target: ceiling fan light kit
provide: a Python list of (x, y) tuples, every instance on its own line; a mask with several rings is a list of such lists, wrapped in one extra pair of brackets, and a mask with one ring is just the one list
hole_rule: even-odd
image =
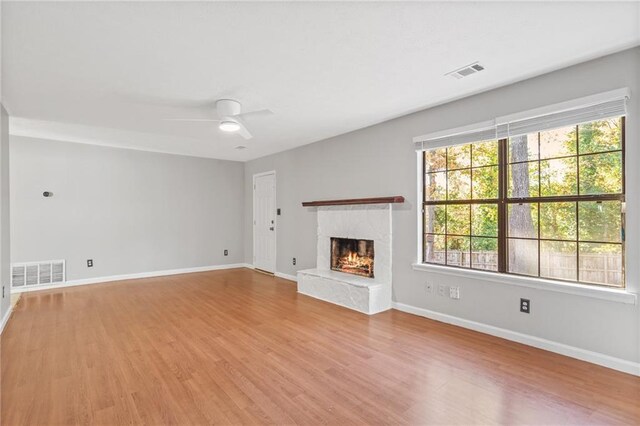
[(219, 129), (222, 131), (231, 133), (232, 132), (237, 132), (241, 128), (240, 124), (235, 121), (229, 120), (222, 120), (219, 125)]

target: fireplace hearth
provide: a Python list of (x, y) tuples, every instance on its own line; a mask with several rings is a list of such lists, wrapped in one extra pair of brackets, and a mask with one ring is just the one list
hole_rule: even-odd
[(331, 269), (337, 271), (366, 277), (370, 278), (374, 278), (374, 240), (331, 237)]

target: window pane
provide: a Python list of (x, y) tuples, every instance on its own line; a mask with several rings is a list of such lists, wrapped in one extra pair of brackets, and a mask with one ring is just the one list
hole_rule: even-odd
[(433, 201), (436, 200), (444, 200), (446, 195), (446, 172), (440, 172), (436, 173), (429, 173), (425, 175), (425, 186), (424, 190), (425, 196), (425, 200)]
[(601, 202), (579, 202), (579, 236), (580, 240), (585, 241), (617, 242), (621, 242), (621, 230), (622, 226), (621, 219), (621, 201), (603, 201)]
[(467, 168), (471, 166), (471, 144), (464, 145), (454, 146), (448, 148), (448, 169), (454, 169)]
[(544, 239), (553, 239), (572, 240), (576, 239), (576, 202), (554, 202), (552, 203), (540, 203), (540, 236)]
[(508, 270), (513, 273), (536, 276), (538, 275), (538, 240), (533, 240), (508, 239)]
[(445, 170), (446, 166), (446, 148), (441, 148), (425, 151), (425, 172), (429, 172)]
[(447, 236), (447, 265), (466, 267), (470, 267), (470, 237), (455, 237)]
[(471, 198), (471, 172), (468, 170), (460, 170), (447, 172), (448, 174), (448, 200), (459, 200), (463, 199), (466, 200)]
[(498, 258), (497, 249), (498, 243), (497, 238), (482, 238), (472, 237), (472, 248), (471, 267), (477, 269), (497, 271), (498, 265)]
[(508, 161), (512, 163), (538, 159), (538, 136), (536, 132), (535, 134), (526, 135), (511, 137), (508, 143), (509, 157)]
[(424, 258), (426, 262), (444, 264), (445, 262), (445, 235), (431, 235), (427, 234), (425, 237), (425, 251)]
[(540, 246), (540, 276), (544, 278), (551, 278), (574, 281), (577, 281), (577, 255), (576, 250), (577, 243), (567, 242), (545, 241), (541, 241)]
[(508, 204), (508, 233), (509, 237), (531, 238), (538, 238), (538, 204), (533, 204), (524, 203), (520, 204)]
[(538, 162), (529, 162), (510, 165), (508, 168), (508, 197), (512, 198), (535, 197), (539, 196), (538, 167)]
[(472, 206), (472, 225), (471, 234), (477, 236), (486, 236), (497, 237), (497, 229), (498, 227), (497, 223), (498, 209), (496, 204), (478, 204)]
[(622, 277), (622, 244), (608, 244), (580, 243), (580, 272), (580, 281), (621, 287), (623, 282)]
[(470, 205), (447, 205), (447, 234), (468, 235), (470, 234)]
[(540, 182), (541, 196), (552, 196), (573, 195), (577, 194), (577, 164), (575, 156), (570, 158), (558, 159), (541, 161), (540, 166)]
[(472, 163), (473, 167), (485, 166), (490, 165), (498, 165), (498, 143), (497, 139), (492, 141), (486, 141), (472, 144)]
[(576, 126), (567, 127), (541, 132), (540, 133), (540, 159), (553, 158), (571, 155), (575, 155), (577, 153), (576, 146)]
[(473, 199), (493, 199), (498, 198), (499, 187), (498, 174), (498, 166), (491, 166), (489, 167), (484, 167), (471, 170), (472, 172)]
[[(615, 200), (623, 191), (623, 118), (614, 118), (509, 138), (505, 141), (490, 140), (424, 151), (424, 199), (441, 205), (424, 205), (424, 262), (493, 271), (498, 271), (498, 247), (505, 249), (506, 272), (544, 278), (623, 287), (624, 279), (621, 201)], [(500, 202), (506, 202), (504, 214), (505, 240), (498, 239), (498, 214), (503, 211)], [(502, 142), (506, 142), (505, 164), (499, 164)], [(578, 195), (591, 195), (587, 201), (575, 201)], [(506, 194), (499, 193), (503, 183)], [(604, 197), (596, 195), (615, 194)]]
[(618, 193), (622, 192), (622, 152), (609, 153), (580, 156), (580, 194), (597, 194)]
[(613, 119), (603, 120), (579, 125), (578, 131), (579, 139), (579, 150), (580, 154), (616, 150), (621, 149), (622, 134), (621, 129), (621, 118), (615, 118)]
[(425, 207), (425, 213), (424, 232), (431, 234), (445, 234), (445, 227), (446, 215), (445, 206), (440, 206), (430, 205)]

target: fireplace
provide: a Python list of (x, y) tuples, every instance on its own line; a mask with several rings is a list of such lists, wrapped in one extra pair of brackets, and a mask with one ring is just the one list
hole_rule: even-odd
[[(367, 200), (346, 200), (352, 204), (338, 205), (317, 205), (317, 268), (297, 271), (298, 292), (307, 295), (371, 315), (391, 309), (392, 299), (392, 201), (378, 200), (379, 204), (367, 204)], [(364, 201), (359, 204), (353, 202)]]
[(341, 238), (331, 237), (331, 269), (337, 271), (372, 278), (374, 278), (374, 240), (357, 239)]

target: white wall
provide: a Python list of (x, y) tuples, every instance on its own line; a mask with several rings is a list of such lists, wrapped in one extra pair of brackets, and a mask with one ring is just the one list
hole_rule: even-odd
[[(0, 332), (3, 327), (3, 321), (10, 306), (10, 277), (9, 273), (10, 251), (10, 226), (9, 203), (9, 152), (8, 115), (2, 103), (2, 43), (0, 42), (0, 292), (4, 285), (4, 298), (0, 293)], [(0, 18), (2, 15), (2, 5), (0, 2)], [(1, 42), (1, 23), (2, 19), (0, 19), (0, 40)]]
[[(11, 261), (15, 262), (66, 259), (67, 280), (236, 263), (243, 261), (243, 163), (163, 154), (11, 136)], [(49, 199), (42, 196), (43, 191), (51, 191), (55, 195)], [(86, 259), (94, 259), (94, 268), (86, 267)], [(224, 249), (229, 249), (229, 256), (223, 256)]]
[[(499, 116), (628, 86), (634, 94), (628, 110), (627, 135), (627, 283), (629, 290), (637, 293), (640, 289), (640, 191), (637, 184), (640, 180), (640, 131), (638, 126), (640, 90), (640, 47), (548, 74), (323, 141), (245, 163), (245, 261), (252, 262), (252, 203), (251, 178), (253, 174), (269, 170), (277, 170), (277, 205), (283, 210), (277, 224), (277, 271), (294, 275), (296, 270), (314, 267), (316, 256), (316, 211), (301, 206), (301, 202), (319, 199), (354, 198), (373, 196), (403, 195), (408, 202), (393, 207), (393, 273), (394, 301), (541, 338), (633, 362), (640, 362), (640, 314), (637, 306), (537, 289), (518, 287), (488, 280), (472, 279), (413, 270), (411, 264), (417, 261), (416, 184), (416, 157), (412, 142), (413, 136), (483, 121)], [(455, 284), (461, 287), (461, 299), (456, 301), (424, 292), (424, 284), (428, 280), (434, 283)], [(520, 314), (518, 303), (521, 297), (532, 299), (532, 314)], [(297, 266), (292, 265), (292, 257), (298, 258)]]
[(9, 192), (10, 188), (9, 175), (10, 175), (9, 139), (8, 123), (9, 119), (7, 112), (4, 107), (0, 104), (0, 290), (4, 286), (4, 296), (0, 297), (0, 322), (8, 310), (10, 305), (10, 201)]

